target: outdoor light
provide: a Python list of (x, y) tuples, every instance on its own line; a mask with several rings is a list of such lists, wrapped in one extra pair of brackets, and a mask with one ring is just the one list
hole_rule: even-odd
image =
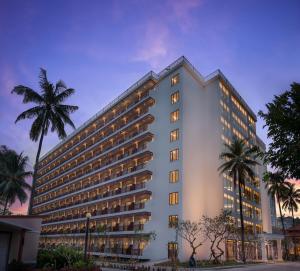
[(87, 261), (87, 254), (88, 240), (89, 226), (91, 215), (92, 214), (88, 212), (87, 214), (86, 212), (86, 225), (85, 238), (85, 242), (84, 257), (84, 261)]

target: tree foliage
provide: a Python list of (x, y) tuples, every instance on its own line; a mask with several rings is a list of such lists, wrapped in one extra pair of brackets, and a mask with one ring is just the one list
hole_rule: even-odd
[(13, 150), (9, 149), (5, 146), (1, 146), (0, 149), (0, 197), (4, 203), (3, 214), (7, 214), (8, 204), (12, 205), (16, 200), (19, 200), (21, 204), (25, 203), (28, 197), (26, 191), (31, 191), (31, 185), (27, 184), (26, 179), (32, 175), (32, 171), (27, 171), (26, 169), (28, 165), (28, 157), (23, 155), (23, 153), (18, 154)]
[(291, 89), (279, 95), (275, 95), (273, 101), (266, 104), (267, 112), (259, 111), (259, 115), (265, 122), (265, 126), (268, 130), (267, 135), (271, 142), (268, 150), (265, 155), (265, 159), (272, 167), (280, 170), (285, 173), (286, 177), (300, 179), (300, 84), (298, 83), (291, 84)]
[(247, 179), (254, 180), (255, 176), (254, 167), (260, 164), (257, 162), (257, 158), (260, 153), (259, 147), (255, 146), (251, 147), (247, 146), (246, 141), (240, 139), (234, 138), (231, 144), (224, 144), (225, 150), (220, 154), (220, 158), (224, 161), (222, 165), (217, 169), (222, 173), (226, 173), (233, 178), (234, 195), (236, 190), (236, 184), (238, 184), (239, 198), (240, 219), (241, 223), (241, 237), (242, 249), (241, 249), (243, 257), (242, 258), (244, 263), (246, 262), (245, 249), (244, 232), (245, 234), (244, 228), (243, 205), (242, 188), (246, 187), (245, 186), (245, 182)]

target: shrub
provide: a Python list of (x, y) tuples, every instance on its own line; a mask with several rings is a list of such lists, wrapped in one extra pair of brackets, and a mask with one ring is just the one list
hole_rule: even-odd
[(79, 262), (83, 262), (83, 253), (73, 248), (61, 245), (53, 249), (44, 250), (40, 250), (38, 254), (37, 261), (37, 266), (40, 268), (50, 267), (54, 269), (60, 269), (64, 267), (72, 267), (75, 263)]

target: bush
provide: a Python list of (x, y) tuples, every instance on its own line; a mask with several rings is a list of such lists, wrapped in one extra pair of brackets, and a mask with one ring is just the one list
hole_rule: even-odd
[(69, 268), (73, 266), (77, 263), (82, 263), (82, 262), (86, 265), (83, 260), (83, 253), (73, 248), (65, 246), (58, 246), (57, 248), (45, 250), (40, 250), (38, 254), (37, 261), (37, 267), (42, 268), (48, 267), (59, 270), (60, 269), (64, 267), (69, 267)]

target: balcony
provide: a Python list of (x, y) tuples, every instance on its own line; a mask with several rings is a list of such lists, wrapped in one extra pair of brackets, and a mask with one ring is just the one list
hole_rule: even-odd
[[(130, 211), (135, 211), (145, 209), (145, 205), (146, 206), (144, 202), (140, 202), (138, 203), (134, 203), (129, 206), (124, 205), (120, 205), (120, 207), (118, 211), (117, 212), (115, 208), (111, 208), (105, 207), (102, 209), (92, 213), (92, 218), (90, 219), (100, 219), (108, 217), (114, 217), (114, 213), (118, 217), (123, 215), (128, 215), (129, 210)], [(86, 220), (86, 215), (87, 211), (82, 213), (73, 215), (66, 217), (68, 216), (47, 217), (43, 222), (43, 226), (58, 224), (57, 222), (63, 223), (74, 222), (72, 223), (84, 221)]]
[[(137, 131), (133, 131), (124, 137), (118, 140), (113, 140), (116, 142), (112, 145), (108, 145), (103, 149), (98, 149), (94, 150), (93, 156), (88, 158), (95, 158), (99, 154), (105, 155), (103, 154), (107, 152), (112, 149), (117, 149), (123, 142), (128, 141), (133, 138), (137, 137), (137, 135), (141, 134), (147, 130), (147, 126), (151, 123), (153, 119), (150, 115), (146, 115), (141, 117), (136, 123), (138, 123), (142, 126)], [(75, 164), (72, 164), (67, 167), (56, 176), (50, 173), (55, 169), (49, 171), (38, 177), (39, 178), (37, 188), (45, 187), (43, 186), (48, 185), (51, 177), (53, 183), (53, 178), (58, 176), (69, 171), (73, 171), (79, 164), (76, 162)], [(89, 156), (93, 148), (96, 148), (103, 144), (103, 141), (108, 142), (114, 137), (112, 136), (109, 138), (105, 138), (104, 140), (98, 141), (92, 146), (87, 146), (86, 149), (78, 151), (78, 153), (69, 158), (67, 161), (56, 166), (62, 166), (66, 164), (70, 159), (74, 159), (73, 163), (75, 162), (76, 157), (79, 161), (81, 155)], [(81, 164), (87, 161), (86, 157), (80, 161), (80, 165)], [(45, 178), (45, 174), (48, 174), (48, 179), (42, 181), (41, 178)], [(127, 126), (134, 127), (134, 122)], [(113, 136), (117, 136), (117, 132), (115, 132)], [(87, 151), (84, 153), (81, 151)]]
[[(118, 233), (132, 231), (143, 231), (144, 229), (144, 224), (140, 223), (133, 223), (133, 222), (127, 225), (117, 225), (113, 226), (111, 225), (107, 225), (106, 229), (106, 233)], [(73, 236), (74, 234), (79, 236), (86, 232), (85, 226), (84, 226), (80, 228), (66, 228), (56, 229), (42, 230), (41, 235), (45, 236), (50, 235), (65, 235), (70, 234)], [(90, 228), (89, 232), (92, 236), (95, 235), (97, 236), (102, 234), (104, 237), (103, 233), (99, 232), (98, 232), (96, 228)], [(127, 234), (129, 233), (124, 233)]]
[[(43, 160), (39, 163), (42, 165), (39, 169), (39, 171), (41, 171), (56, 159), (61, 156), (66, 155), (65, 152), (68, 151), (74, 150), (78, 145), (86, 143), (85, 141), (89, 140), (90, 139), (98, 133), (101, 132), (106, 129), (110, 126), (117, 122), (117, 118), (119, 120), (130, 113), (129, 110), (139, 106), (145, 102), (149, 96), (149, 93), (140, 97), (137, 101), (133, 103), (128, 105), (127, 108), (122, 111), (119, 112), (114, 118), (108, 119), (105, 122), (101, 127), (95, 128), (90, 133), (81, 135), (80, 139), (76, 139), (75, 135), (74, 138), (69, 141), (73, 141), (73, 144), (69, 143), (65, 143), (65, 150), (61, 152), (57, 155), (55, 156), (46, 163), (45, 164)], [(151, 100), (151, 97), (150, 99), (147, 100)]]
[[(78, 194), (83, 192), (87, 192), (89, 187), (92, 187), (93, 189), (100, 188), (104, 186), (109, 184), (112, 185), (118, 182), (124, 181), (134, 175), (134, 173), (138, 172), (145, 168), (145, 164), (140, 164), (129, 169), (125, 169), (121, 172), (119, 172), (115, 175), (108, 176), (100, 180), (96, 180), (95, 182), (91, 183), (82, 183), (82, 187), (77, 187), (76, 192), (70, 195), (70, 191), (66, 191), (61, 195), (56, 196), (59, 197), (65, 196), (68, 197), (77, 195)], [(134, 185), (130, 187), (123, 187), (120, 192), (119, 190), (115, 192), (113, 191), (108, 191), (99, 196), (99, 194), (90, 198), (94, 199), (94, 200), (112, 196), (116, 195), (119, 193), (124, 193), (143, 188), (138, 185)], [(54, 204), (52, 203), (56, 200), (54, 199), (50, 200), (50, 202), (48, 198), (48, 201), (34, 206), (34, 210), (41, 209), (44, 205), (44, 207), (49, 204)], [(79, 204), (82, 202), (80, 202), (76, 199), (74, 203), (75, 204)], [(137, 174), (137, 177), (141, 176), (142, 172)], [(148, 171), (143, 174), (150, 174)], [(52, 209), (57, 207), (54, 206)], [(82, 190), (85, 189), (85, 191)], [(74, 204), (69, 204), (72, 205)]]
[[(94, 177), (92, 176), (84, 176), (86, 175), (93, 172), (97, 171), (102, 168), (102, 175), (104, 170), (109, 168), (113, 166), (117, 167), (119, 166), (115, 163), (121, 161), (124, 163), (129, 163), (131, 159), (124, 159), (127, 158), (127, 157), (142, 151), (146, 149), (148, 147), (145, 145), (143, 145), (136, 149), (132, 149), (131, 153), (126, 153), (123, 155), (116, 157), (113, 159), (111, 159), (109, 164), (98, 164), (98, 165), (88, 169), (84, 172), (81, 171), (81, 172), (77, 174), (78, 175), (74, 174), (68, 179), (63, 181), (63, 186), (58, 183), (53, 187), (49, 189), (51, 190), (44, 191), (40, 194), (35, 197), (40, 197), (53, 191), (61, 188), (71, 184), (72, 183), (74, 183), (74, 180), (78, 181), (84, 178), (80, 178), (83, 177)], [(111, 176), (107, 176), (106, 178), (112, 178)], [(109, 179), (104, 179), (105, 182)]]

